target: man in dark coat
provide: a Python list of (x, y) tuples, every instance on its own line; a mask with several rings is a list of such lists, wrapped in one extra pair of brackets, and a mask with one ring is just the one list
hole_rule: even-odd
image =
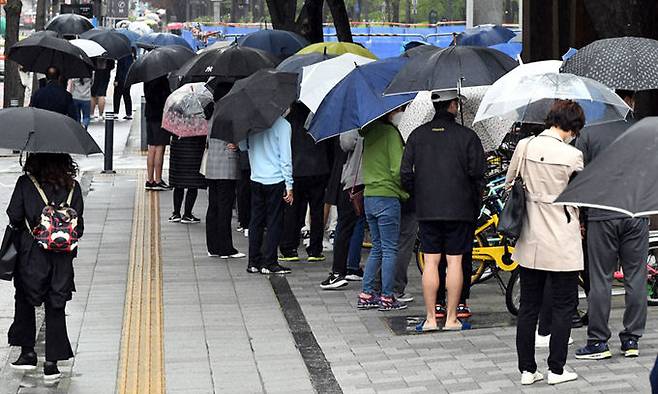
[[(611, 336), (611, 332), (608, 323), (610, 311), (612, 276), (620, 261), (623, 269), (626, 307), (623, 319), (624, 328), (619, 334), (621, 349), (626, 357), (637, 357), (639, 353), (638, 342), (644, 331), (647, 317), (647, 296), (646, 280), (647, 276), (646, 257), (648, 253), (649, 237), (649, 222), (647, 218), (632, 218), (616, 212), (597, 209), (588, 209), (586, 213), (587, 223), (587, 249), (589, 282), (588, 305), (588, 344), (576, 351), (576, 359), (604, 359), (612, 356), (607, 343)], [(586, 166), (628, 128), (627, 120), (608, 124), (583, 128), (575, 146), (583, 152), (584, 162)], [(634, 105), (633, 92), (626, 91), (617, 92), (632, 109)]]
[(463, 281), (462, 268), (462, 256), (472, 250), (473, 229), (479, 213), (480, 200), (485, 181), (486, 162), (482, 145), (476, 133), (472, 130), (456, 123), (454, 118), (458, 112), (458, 95), (454, 91), (440, 93), (435, 106), (437, 113), (433, 120), (412, 132), (405, 148), (400, 171), (402, 186), (414, 196), (422, 250), (425, 254), (425, 268), (423, 274), (423, 291), (427, 314), (426, 322), (420, 326), (420, 330), (436, 329), (435, 303), (439, 281), (438, 266), (442, 255), (446, 255), (448, 263), (447, 277), (448, 303), (445, 329), (454, 330), (463, 327), (457, 318), (457, 309)]
[(284, 214), (284, 231), (280, 249), (282, 256), (281, 261), (299, 261), (297, 250), (300, 240), (300, 230), (304, 223), (307, 205), (309, 205), (311, 222), (310, 231), (310, 243), (306, 250), (309, 262), (324, 260), (323, 251), (324, 216), (324, 196), (330, 169), (328, 157), (328, 144), (321, 142), (316, 144), (304, 126), (310, 110), (301, 104), (294, 104), (287, 118), (291, 124), (292, 130), (292, 147), (294, 190), (296, 198), (293, 204), (286, 207)]
[(30, 106), (32, 107), (51, 111), (66, 115), (78, 121), (80, 117), (77, 117), (72, 95), (65, 88), (60, 82), (60, 73), (58, 69), (54, 67), (50, 67), (47, 71), (46, 76), (47, 82), (45, 86), (37, 90), (33, 95), (30, 101)]
[[(125, 106), (125, 110), (126, 114), (123, 119), (130, 120), (132, 119), (131, 85), (125, 85), (125, 78), (126, 80), (128, 70), (135, 61), (132, 52), (131, 55), (123, 57), (117, 61), (117, 67), (114, 82), (113, 107), (115, 115), (118, 115), (120, 108), (121, 99), (123, 98)], [(131, 52), (135, 50), (132, 48)]]

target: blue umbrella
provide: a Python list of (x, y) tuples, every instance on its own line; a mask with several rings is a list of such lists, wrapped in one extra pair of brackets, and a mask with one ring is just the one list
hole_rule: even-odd
[(408, 57), (396, 57), (378, 61), (357, 67), (332, 89), (322, 102), (309, 127), (309, 132), (317, 142), (318, 141), (352, 130), (361, 128), (398, 107), (414, 99), (416, 93), (391, 96), (383, 96), (385, 89), (408, 60)]
[(177, 35), (169, 33), (150, 33), (145, 35), (144, 35), (136, 42), (136, 46), (146, 49), (150, 50), (158, 47), (174, 45), (178, 45), (193, 49), (191, 45), (187, 41), (181, 37)]
[(500, 51), (508, 55), (513, 59), (517, 60), (519, 55), (522, 51), (522, 44), (518, 42), (511, 42), (510, 42), (493, 45), (489, 47)]
[(130, 41), (132, 46), (136, 46), (136, 42), (141, 38), (141, 35), (133, 31), (129, 30), (125, 28), (115, 29), (116, 32), (121, 34), (127, 37)]
[(457, 45), (468, 46), (477, 46), (486, 47), (507, 42), (517, 35), (511, 30), (498, 25), (480, 25), (473, 28), (467, 29), (463, 32), (457, 35), (455, 40)]
[(286, 58), (294, 54), (303, 48), (309, 45), (309, 42), (303, 37), (293, 32), (281, 30), (266, 30), (257, 31), (238, 38), (238, 45), (245, 46), (263, 50), (281, 58)]

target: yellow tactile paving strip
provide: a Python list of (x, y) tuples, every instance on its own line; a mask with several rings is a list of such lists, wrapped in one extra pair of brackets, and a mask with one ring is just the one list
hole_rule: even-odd
[(162, 275), (162, 264), (160, 256), (160, 226), (159, 193), (147, 192), (143, 189), (145, 178), (141, 173), (137, 179), (137, 189), (134, 208), (130, 260), (126, 293), (117, 389), (118, 394), (131, 394), (135, 393), (154, 394), (165, 393), (163, 334)]

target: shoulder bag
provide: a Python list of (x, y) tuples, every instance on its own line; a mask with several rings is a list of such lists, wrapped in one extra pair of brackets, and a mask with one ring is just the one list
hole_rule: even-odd
[(502, 211), (499, 216), (498, 231), (503, 236), (516, 239), (520, 236), (523, 225), (523, 221), (526, 211), (526, 189), (525, 184), (522, 178), (523, 169), (525, 165), (528, 146), (534, 137), (527, 142), (522, 154), (510, 192)]
[(7, 225), (0, 249), (0, 279), (10, 281), (13, 276), (18, 255), (18, 251), (15, 245), (15, 238), (18, 231), (11, 225)]

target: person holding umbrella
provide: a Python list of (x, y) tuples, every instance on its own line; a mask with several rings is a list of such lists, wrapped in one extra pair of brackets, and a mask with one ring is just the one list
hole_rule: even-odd
[(123, 99), (125, 107), (125, 113), (124, 120), (132, 120), (132, 110), (131, 87), (130, 85), (126, 85), (126, 79), (129, 68), (134, 62), (134, 49), (131, 48), (131, 55), (123, 57), (117, 61), (117, 68), (114, 81), (114, 89), (113, 102), (115, 115), (118, 115), (120, 109), (121, 99)]
[[(96, 67), (93, 78), (93, 83), (91, 87), (91, 116), (96, 119), (101, 119), (104, 117), (107, 89), (111, 75), (111, 71), (114, 67), (114, 60), (110, 59), (98, 58), (95, 59)], [(97, 118), (94, 114), (97, 106), (100, 114)]]
[(165, 102), (170, 93), (169, 83), (165, 75), (144, 83), (144, 94), (146, 103), (145, 110), (145, 116), (147, 123), (147, 143), (148, 147), (147, 166), (147, 180), (145, 186), (147, 190), (163, 191), (172, 189), (162, 178), (162, 173), (163, 163), (166, 146), (170, 144), (171, 134), (161, 127)]
[(486, 166), (484, 151), (479, 138), (475, 132), (454, 122), (459, 110), (459, 97), (456, 90), (436, 92), (435, 104), (436, 114), (433, 120), (412, 132), (407, 141), (400, 171), (403, 187), (414, 196), (422, 250), (425, 254), (426, 267), (423, 271), (423, 292), (426, 310), (426, 319), (415, 328), (420, 332), (437, 330), (436, 313), (436, 298), (439, 285), (439, 265), (442, 255), (446, 255), (447, 265), (446, 286), (448, 294), (447, 315), (444, 330), (459, 330), (468, 328), (467, 324), (458, 320), (457, 315), (463, 281), (462, 262), (463, 256), (471, 251), (475, 222), (478, 218), (481, 195), (484, 185)]

